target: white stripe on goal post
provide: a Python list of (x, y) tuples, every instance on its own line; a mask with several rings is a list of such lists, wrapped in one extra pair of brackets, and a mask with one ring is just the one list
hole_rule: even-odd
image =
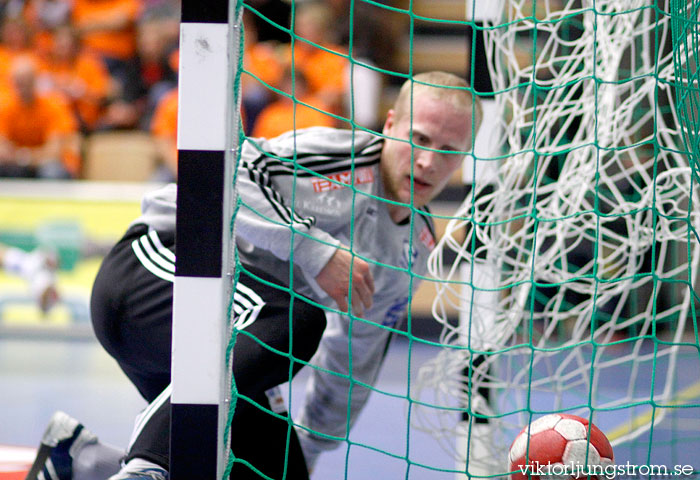
[(176, 243), (177, 250), (173, 312), (170, 476), (171, 480), (217, 480), (222, 478), (227, 462), (228, 438), (224, 438), (230, 394), (230, 370), (226, 361), (226, 348), (229, 336), (228, 308), (233, 270), (230, 252), (232, 242), (230, 224), (234, 194), (232, 185), (233, 153), (237, 151), (238, 112), (234, 105), (234, 81), (238, 60), (240, 17), (235, 13), (237, 0), (182, 0), (182, 19), (180, 33), (179, 105), (178, 118), (178, 181)]

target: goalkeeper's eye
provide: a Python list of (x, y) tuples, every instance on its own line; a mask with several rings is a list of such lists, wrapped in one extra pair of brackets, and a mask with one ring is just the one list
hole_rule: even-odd
[(425, 146), (429, 145), (430, 141), (429, 137), (426, 135), (419, 132), (414, 132), (413, 135), (412, 141), (414, 145), (419, 146)]

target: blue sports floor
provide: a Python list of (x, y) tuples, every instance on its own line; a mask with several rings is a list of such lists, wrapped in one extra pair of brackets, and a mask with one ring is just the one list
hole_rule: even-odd
[[(0, 444), (36, 446), (46, 423), (54, 410), (61, 409), (78, 418), (105, 441), (118, 445), (126, 445), (134, 418), (144, 403), (113, 362), (94, 340), (66, 339), (59, 335), (33, 339), (5, 335), (0, 337)], [(422, 432), (411, 429), (407, 438), (405, 402), (391, 395), (402, 396), (406, 393), (406, 367), (409, 349), (406, 342), (397, 341), (391, 349), (377, 388), (386, 394), (373, 394), (351, 437), (351, 441), (371, 446), (344, 446), (321, 457), (312, 478), (316, 480), (352, 479), (357, 480), (403, 478), (425, 480), (454, 478), (455, 474), (443, 471), (453, 469), (453, 462), (439, 447), (432, 437)], [(686, 407), (672, 410), (675, 414), (654, 429), (653, 448), (620, 446), (615, 449), (617, 463), (630, 462), (640, 464), (650, 460), (653, 464), (691, 465), (696, 472), (700, 469), (700, 370), (696, 355), (681, 356), (678, 368), (679, 396), (673, 401)], [(412, 371), (432, 355), (428, 348), (414, 345), (411, 350)], [(611, 392), (625, 382), (623, 378), (609, 380)], [(292, 404), (298, 404), (300, 388), (294, 387)], [(304, 372), (298, 376), (298, 383), (303, 384)], [(602, 427), (607, 431), (616, 427), (611, 424)], [(418, 465), (430, 465), (430, 469)], [(389, 455), (376, 450), (388, 451)]]

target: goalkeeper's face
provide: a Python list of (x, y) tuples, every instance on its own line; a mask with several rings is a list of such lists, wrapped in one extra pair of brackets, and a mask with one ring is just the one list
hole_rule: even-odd
[(388, 199), (419, 207), (424, 206), (443, 190), (453, 173), (461, 164), (470, 143), (471, 125), (471, 115), (455, 106), (446, 100), (423, 95), (415, 98), (412, 112), (398, 113), (394, 110), (389, 111), (383, 130), (386, 137), (381, 159), (381, 171), (385, 194)]

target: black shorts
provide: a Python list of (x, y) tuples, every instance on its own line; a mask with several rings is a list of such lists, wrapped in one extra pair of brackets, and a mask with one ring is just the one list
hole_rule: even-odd
[(131, 227), (104, 259), (94, 282), (91, 298), (91, 320), (98, 340), (110, 355), (114, 357), (124, 372), (148, 402), (153, 401), (170, 383), (170, 374), (174, 264), (166, 276), (165, 257), (161, 251), (159, 263), (151, 260), (151, 264), (160, 265), (159, 276), (144, 266), (144, 259), (140, 260), (136, 253), (135, 248), (140, 252), (152, 252), (148, 258), (156, 257), (154, 252), (166, 248), (174, 258), (174, 233), (150, 233), (146, 225), (136, 225)]
[[(175, 249), (173, 233), (149, 231), (147, 225), (136, 225), (131, 227), (105, 258), (94, 283), (91, 301), (91, 315), (96, 337), (151, 406), (148, 416), (142, 421), (129, 453), (129, 458), (143, 458), (169, 468), (169, 398), (167, 391), (170, 381), (172, 322), (172, 307)], [(324, 311), (297, 295), (293, 297), (285, 289), (272, 286), (276, 281), (266, 273), (246, 265), (240, 272), (238, 283), (247, 293), (254, 292), (258, 299), (253, 312), (244, 312), (238, 317), (247, 324), (237, 337), (233, 354), (233, 375), (239, 392), (265, 406), (269, 405), (265, 392), (275, 386), (290, 380), (290, 367), (294, 375), (315, 353), (326, 325)], [(232, 424), (232, 449), (236, 457), (244, 459), (273, 478), (280, 476), (286, 462), (288, 476), (293, 470), (298, 473), (290, 478), (306, 478), (306, 467), (293, 428), (289, 455), (285, 455), (288, 430), (287, 422), (265, 413), (246, 400), (239, 399)], [(243, 464), (237, 463), (234, 469), (235, 478), (258, 478)]]

